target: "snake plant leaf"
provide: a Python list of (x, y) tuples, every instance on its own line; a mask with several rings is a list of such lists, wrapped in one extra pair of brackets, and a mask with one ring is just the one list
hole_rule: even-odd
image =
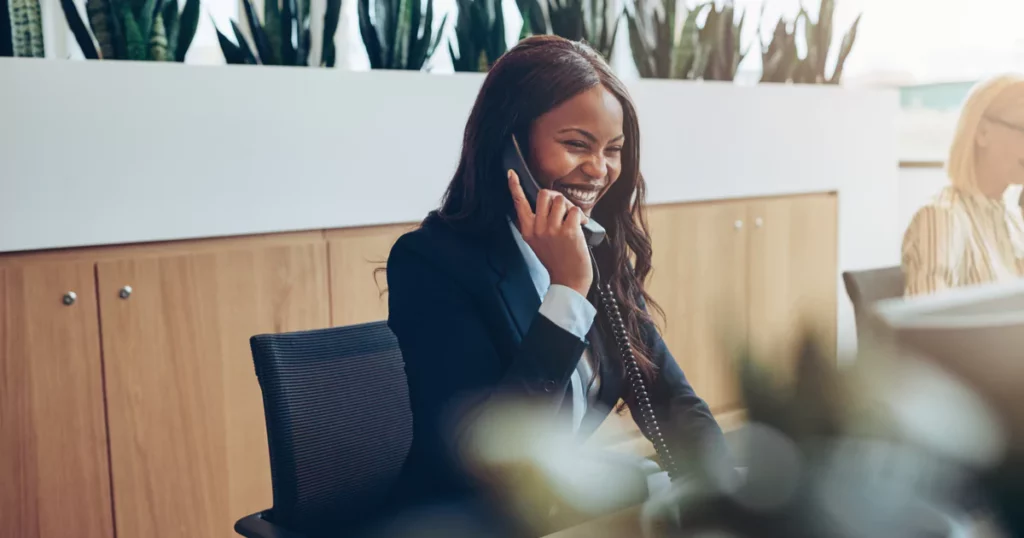
[(175, 41), (175, 59), (179, 62), (184, 62), (187, 53), (195, 36), (198, 26), (198, 22), (200, 14), (200, 0), (187, 0), (179, 17), (178, 32)]
[(123, 36), (115, 35), (118, 28), (113, 13), (111, 3), (107, 0), (86, 0), (86, 12), (93, 35), (99, 47), (100, 57), (104, 59), (115, 59), (124, 57), (125, 51)]
[(490, 34), (490, 38), (487, 42), (487, 54), (488, 68), (494, 64), (508, 49), (505, 32), (506, 29), (501, 0), (494, 0), (491, 10), (494, 12), (494, 21), (491, 27)]
[[(428, 59), (432, 56), (440, 41), (447, 18), (447, 14), (443, 17), (436, 35), (433, 34), (433, 0), (428, 0), (425, 14), (422, 18), (418, 15), (413, 18), (414, 23), (410, 55), (413, 59), (403, 68), (413, 70), (419, 70), (425, 67)], [(416, 31), (422, 24), (422, 36), (416, 37)], [(417, 6), (416, 12), (419, 12), (419, 0), (416, 0)]]
[(459, 54), (455, 55), (455, 50), (450, 42), (448, 48), (456, 71), (465, 72), (485, 72), (507, 49), (505, 38), (505, 25), (500, 0), (458, 0), (459, 7), (455, 25), (455, 31)]
[(843, 73), (845, 63), (852, 49), (856, 39), (857, 31), (862, 15), (861, 13), (857, 17), (851, 27), (844, 36), (840, 46), (840, 50), (835, 68), (832, 75), (827, 82), (830, 84), (839, 84)]
[(361, 37), (365, 47), (370, 64), (372, 69), (378, 69), (382, 68), (381, 61), (381, 46), (376, 29), (372, 23), (369, 16), (369, 0), (357, 0), (357, 15)]
[(633, 58), (639, 74), (643, 78), (652, 78), (655, 76), (654, 67), (652, 63), (653, 56), (644, 38), (644, 34), (636, 15), (632, 12), (627, 10), (626, 14), (630, 46)]
[(245, 59), (245, 63), (254, 64), (259, 64), (260, 62), (245, 36), (241, 29), (235, 21), (231, 21), (232, 30), (237, 44), (241, 50)]
[(761, 82), (785, 83), (792, 80), (796, 68), (799, 62), (795, 39), (795, 29), (790, 32), (788, 23), (781, 17), (777, 23), (771, 39), (766, 46), (761, 38), (761, 28), (759, 23), (758, 31), (760, 46), (762, 53), (762, 73)]
[(455, 33), (459, 54), (456, 54), (452, 42), (447, 43), (454, 70), (458, 72), (475, 72), (477, 67), (473, 59), (479, 52), (475, 38), (475, 30), (484, 31), (480, 26), (486, 22), (479, 17), (479, 0), (457, 0), (457, 13), (455, 25)]
[(822, 82), (826, 82), (824, 74), (825, 74), (826, 64), (828, 53), (831, 47), (833, 36), (833, 23), (835, 7), (835, 0), (821, 0), (818, 15), (818, 22), (815, 28), (816, 34), (815, 39), (819, 53), (816, 59), (815, 72), (821, 74)]
[(311, 49), (311, 36), (310, 21), (307, 17), (302, 24), (302, 28), (297, 39), (298, 43), (296, 50), (297, 65), (304, 66), (309, 66), (309, 60), (308, 56)]
[(8, 0), (0, 0), (0, 57), (12, 57), (14, 54), (12, 28), (10, 13), (10, 5)]
[(149, 44), (149, 50), (150, 60), (155, 61), (172, 61), (174, 57), (169, 54), (168, 47), (168, 41), (162, 15), (159, 11), (153, 21)]
[(415, 69), (411, 66), (420, 62), (420, 56), (426, 53), (423, 43), (419, 38), (419, 34), (422, 15), (420, 0), (401, 0), (395, 46), (393, 47), (394, 53), (392, 60), (392, 68)]
[(25, 0), (10, 0), (10, 12), (12, 40), (12, 55), (16, 57), (24, 57), (30, 49), (29, 41), (31, 33), (24, 25), (27, 20), (27, 16), (24, 12), (25, 8)]
[(136, 16), (136, 21), (142, 35), (148, 42), (151, 36), (153, 29), (154, 19), (160, 7), (162, 7), (162, 0), (144, 0)]
[(29, 27), (31, 31), (31, 36), (30, 40), (32, 57), (41, 58), (45, 57), (44, 41), (42, 23), (42, 12), (39, 0), (26, 0), (28, 5), (29, 23)]
[(116, 12), (116, 18), (120, 23), (124, 33), (126, 45), (126, 55), (122, 58), (129, 60), (143, 61), (148, 59), (148, 41), (142, 33), (137, 21), (132, 13), (131, 5), (125, 0), (115, 0), (114, 4)]
[(233, 42), (217, 28), (215, 23), (211, 18), (211, 22), (214, 22), (214, 28), (216, 32), (220, 48), (227, 64), (242, 64), (246, 63), (246, 57), (241, 47)]
[[(264, 5), (263, 29), (267, 36), (270, 45), (270, 49), (274, 59), (265, 63), (270, 63), (279, 64), (283, 63), (282, 50), (282, 34), (284, 30), (283, 26), (285, 23), (282, 19), (282, 9), (280, 4), (281, 0), (265, 0)], [(284, 0), (285, 4), (285, 9), (287, 9), (287, 0)]]
[[(447, 22), (448, 14), (445, 14), (439, 24), (437, 33), (427, 50), (423, 63), (428, 59), (432, 57), (438, 46), (443, 35), (443, 30)], [(433, 1), (429, 0), (428, 5), (428, 11), (431, 11)]]
[(283, 0), (281, 12), (280, 31), (280, 47), (279, 52), (274, 56), (278, 63), (284, 65), (300, 65), (301, 63), (297, 56), (297, 43), (299, 27), (298, 20), (298, 13), (299, 9), (296, 0)]
[(178, 10), (177, 0), (166, 0), (161, 10), (161, 15), (168, 43), (167, 48), (170, 59), (174, 61), (183, 61), (178, 59), (177, 46), (181, 22)]
[(271, 64), (274, 58), (269, 39), (259, 21), (255, 8), (250, 0), (243, 0), (244, 9), (247, 21), (256, 49), (258, 55), (259, 63), (266, 64)]
[(539, 35), (548, 33), (547, 23), (545, 19), (543, 9), (538, 0), (516, 0), (517, 6), (524, 22), (523, 27), (520, 33), (520, 39), (533, 35)]
[(12, 0), (9, 7), (10, 11), (13, 55), (23, 57), (45, 57), (45, 51), (43, 42), (41, 9), (38, 0)]
[(321, 57), (321, 65), (328, 67), (334, 67), (336, 62), (336, 47), (334, 39), (340, 18), (341, 4), (341, 0), (327, 0), (327, 6), (324, 18), (324, 28), (323, 43)]
[(99, 59), (99, 54), (94, 43), (91, 35), (72, 0), (61, 0), (61, 5), (64, 12), (67, 23), (86, 59)]
[(396, 40), (398, 21), (400, 14), (400, 0), (374, 0), (376, 18), (374, 19), (374, 23), (379, 29), (382, 57), (382, 64), (390, 69), (393, 65), (394, 51)]
[(573, 41), (581, 41), (584, 36), (584, 19), (583, 8), (581, 0), (548, 0), (548, 15), (552, 33)]

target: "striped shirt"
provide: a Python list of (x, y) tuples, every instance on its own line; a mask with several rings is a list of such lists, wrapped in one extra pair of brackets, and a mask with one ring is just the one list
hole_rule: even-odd
[(927, 205), (917, 211), (904, 235), (902, 250), (902, 267), (906, 282), (905, 296), (933, 293), (943, 289), (1009, 280), (1024, 277), (1024, 219), (1015, 195), (1011, 203), (987, 197), (980, 193), (947, 186)]

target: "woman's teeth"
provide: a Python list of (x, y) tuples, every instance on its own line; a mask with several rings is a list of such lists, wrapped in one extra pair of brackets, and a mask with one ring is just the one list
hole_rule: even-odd
[(591, 204), (595, 202), (599, 191), (591, 189), (564, 188), (563, 191), (572, 201), (579, 202), (585, 204)]

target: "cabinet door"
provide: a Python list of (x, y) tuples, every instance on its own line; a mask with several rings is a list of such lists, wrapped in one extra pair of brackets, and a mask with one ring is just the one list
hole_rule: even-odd
[(691, 204), (653, 206), (648, 212), (653, 245), (653, 271), (647, 289), (664, 310), (665, 317), (660, 326), (666, 343), (697, 392), (717, 414), (740, 407), (729, 350), (724, 344), (727, 339), (744, 338), (747, 331), (746, 306), (747, 284), (747, 243), (746, 202), (725, 201)]
[(269, 507), (272, 501), (269, 460), (260, 389), (254, 371), (248, 340), (253, 334), (321, 328), (329, 325), (326, 248), (323, 242), (302, 242), (229, 251), (111, 261), (98, 264), (98, 285), (106, 369), (111, 458), (117, 533), (128, 537), (231, 536), (235, 519)]
[(837, 200), (835, 194), (818, 194), (751, 201), (749, 218), (753, 223), (750, 245), (750, 286), (749, 307), (751, 344), (769, 360), (783, 361), (775, 365), (786, 370), (794, 354), (804, 328), (817, 332), (829, 352), (834, 351), (836, 328), (836, 306), (838, 283), (837, 254)]
[(417, 226), (412, 224), (393, 225), (334, 230), (327, 232), (330, 263), (330, 276), (332, 311), (332, 326), (342, 326), (386, 319), (387, 315), (386, 274), (384, 270), (391, 248), (399, 236)]
[(51, 538), (60, 537), (109, 538), (113, 533), (100, 343), (93, 264), (70, 262), (61, 264), (0, 267), (0, 537)]

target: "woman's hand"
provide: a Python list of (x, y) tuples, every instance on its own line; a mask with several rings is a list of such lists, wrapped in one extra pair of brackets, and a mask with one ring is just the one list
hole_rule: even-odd
[(520, 233), (548, 271), (552, 283), (566, 286), (586, 297), (593, 281), (593, 273), (588, 249), (581, 227), (588, 220), (581, 210), (556, 191), (544, 189), (539, 191), (535, 213), (526, 198), (517, 175), (513, 170), (508, 171), (509, 187), (517, 215)]

